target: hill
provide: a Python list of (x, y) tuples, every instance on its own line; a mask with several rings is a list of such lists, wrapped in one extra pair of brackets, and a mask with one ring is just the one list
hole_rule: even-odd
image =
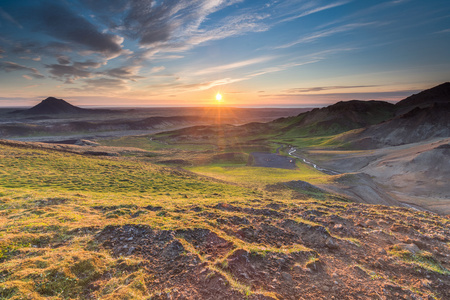
[(395, 104), (396, 115), (400, 115), (404, 114), (413, 109), (417, 107), (422, 108), (430, 107), (435, 103), (450, 103), (450, 82), (447, 82), (432, 88), (423, 91), (417, 94), (412, 95), (401, 101)]
[(338, 299), (375, 299), (381, 295), (389, 299), (446, 299), (450, 297), (449, 219), (432, 213), (403, 208), (359, 204), (339, 201), (330, 194), (315, 198), (299, 191), (281, 194), (262, 188), (254, 189), (201, 176), (183, 170), (162, 167), (127, 157), (95, 157), (34, 148), (33, 144), (21, 143), (20, 147), (0, 143), (0, 235), (0, 298), (5, 299), (236, 299), (330, 299), (331, 295)]
[(323, 108), (316, 108), (293, 117), (280, 118), (268, 123), (261, 123), (255, 122), (237, 126), (230, 125), (191, 127), (164, 133), (156, 136), (157, 138), (170, 143), (212, 143), (217, 145), (217, 140), (226, 141), (229, 143), (239, 144), (252, 142), (256, 144), (260, 143), (264, 140), (274, 138), (285, 142), (293, 139), (305, 137), (328, 136), (344, 132), (352, 129), (359, 128), (384, 121), (394, 116), (394, 105), (383, 101), (363, 101), (354, 100), (350, 101), (342, 101), (330, 106)]
[(359, 130), (347, 133), (339, 137), (338, 140), (349, 141), (354, 149), (371, 149), (389, 146), (394, 146), (418, 142), (434, 138), (450, 136), (450, 103), (434, 103), (432, 106), (423, 108), (416, 107), (416, 108), (403, 115), (398, 116), (388, 121)]
[(21, 111), (15, 111), (16, 113), (19, 112), (23, 114), (32, 115), (42, 115), (63, 114), (71, 114), (82, 113), (90, 110), (88, 110), (77, 107), (69, 103), (62, 99), (58, 99), (53, 97), (49, 97), (44, 100), (40, 102), (40, 103), (29, 109)]
[(309, 112), (303, 113), (293, 118), (288, 118), (277, 122), (290, 124), (284, 130), (289, 131), (298, 136), (304, 136), (331, 135), (366, 126), (379, 123), (388, 119), (394, 115), (394, 105), (383, 101), (366, 101), (353, 100), (349, 101), (341, 101), (335, 104), (322, 108), (317, 108)]

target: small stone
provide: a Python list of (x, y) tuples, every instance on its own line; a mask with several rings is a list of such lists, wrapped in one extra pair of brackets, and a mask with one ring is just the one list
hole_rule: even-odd
[(301, 273), (303, 270), (304, 269), (300, 266), (294, 266), (292, 269), (293, 272), (297, 273)]
[(326, 247), (328, 247), (330, 249), (335, 249), (339, 248), (339, 247), (335, 241), (331, 238), (327, 238), (325, 242)]
[(410, 244), (400, 243), (396, 245), (403, 250), (406, 250), (412, 253), (413, 254), (415, 254), (420, 251), (419, 247), (416, 245), (412, 243)]
[(369, 227), (373, 227), (371, 228), (378, 227), (378, 223), (377, 222), (373, 220), (370, 220), (366, 222), (366, 225)]
[(342, 230), (344, 228), (342, 224), (335, 224), (334, 229), (338, 230)]
[(284, 281), (289, 284), (292, 284), (293, 280), (292, 276), (289, 273), (283, 272), (281, 274)]

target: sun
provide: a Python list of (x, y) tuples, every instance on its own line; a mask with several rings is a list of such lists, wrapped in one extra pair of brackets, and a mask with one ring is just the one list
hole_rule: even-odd
[(217, 93), (216, 95), (216, 99), (219, 103), (222, 99), (222, 95), (219, 93)]

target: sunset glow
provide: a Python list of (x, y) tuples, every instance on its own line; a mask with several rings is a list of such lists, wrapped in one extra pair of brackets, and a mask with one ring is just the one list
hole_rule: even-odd
[(446, 0), (421, 1), (417, 0), (343, 1), (339, 0), (245, 1), (206, 0), (192, 1), (183, 0), (167, 1), (138, 0), (134, 1), (94, 1), (74, 0), (60, 1), (25, 0), (21, 1), (3, 1), (0, 5), (0, 106), (32, 106), (49, 96), (67, 99), (76, 105), (134, 106), (206, 106), (211, 104), (211, 90), (227, 90), (227, 106), (282, 106), (295, 107), (327, 105), (342, 100), (399, 100), (420, 90), (450, 80), (450, 59), (446, 50), (450, 48), (450, 32), (448, 20), (450, 13), (450, 2)]
[(223, 101), (222, 100), (222, 95), (219, 93), (217, 93), (216, 96), (216, 100), (219, 102)]

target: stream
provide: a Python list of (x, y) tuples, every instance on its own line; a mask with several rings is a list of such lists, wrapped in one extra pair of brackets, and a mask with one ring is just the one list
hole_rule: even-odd
[(336, 175), (341, 174), (341, 173), (331, 170), (322, 168), (313, 163), (309, 161), (304, 158), (294, 154), (297, 150), (296, 148), (292, 147), (291, 147), (288, 153), (289, 155), (300, 159), (305, 163), (312, 166), (316, 169), (326, 174), (331, 175)]

